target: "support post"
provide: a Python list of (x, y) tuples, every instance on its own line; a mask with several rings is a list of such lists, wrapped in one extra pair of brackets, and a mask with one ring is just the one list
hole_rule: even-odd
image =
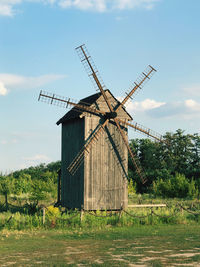
[(119, 219), (121, 219), (124, 207), (123, 208), (123, 204), (121, 204), (121, 207), (119, 215)]
[(80, 217), (81, 223), (83, 220), (84, 214), (84, 210), (82, 208), (81, 210)]
[(43, 226), (45, 223), (45, 210), (46, 212), (45, 207), (43, 207), (42, 211), (43, 209)]

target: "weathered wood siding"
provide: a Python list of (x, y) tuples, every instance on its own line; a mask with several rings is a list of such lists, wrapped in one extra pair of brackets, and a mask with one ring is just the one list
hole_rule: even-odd
[[(87, 113), (83, 113), (79, 119), (70, 120), (62, 124), (62, 168), (61, 203), (62, 205), (69, 208), (75, 208), (89, 210), (116, 210), (122, 207), (127, 207), (128, 203), (127, 179), (128, 165), (128, 154), (127, 149), (115, 124), (110, 122), (100, 136), (97, 142), (93, 144), (88, 156), (84, 158), (84, 162), (80, 167), (74, 176), (70, 175), (67, 168), (77, 154), (81, 149), (86, 139), (88, 138), (95, 129), (99, 123), (101, 118), (91, 115)], [(109, 112), (108, 108), (102, 96), (100, 96), (98, 100), (91, 105), (102, 110)], [(121, 108), (118, 113), (118, 118), (129, 120), (132, 118)], [(106, 94), (113, 106), (116, 106), (117, 102), (107, 90)], [(124, 132), (127, 139), (127, 129), (124, 127)]]
[[(89, 154), (85, 159), (84, 166), (84, 208), (87, 210), (116, 210), (122, 207), (127, 207), (128, 203), (127, 179), (128, 165), (128, 154), (127, 149), (115, 124), (110, 122), (102, 132), (98, 140), (92, 147)], [(85, 116), (85, 138), (87, 138), (99, 123), (99, 118), (95, 116)], [(109, 111), (102, 95), (93, 105), (105, 111)], [(118, 117), (125, 119), (129, 119), (126, 112), (122, 109), (118, 113)], [(107, 96), (114, 107), (117, 103), (107, 91)], [(124, 132), (127, 139), (127, 129), (124, 127)]]
[[(98, 140), (92, 147), (89, 154), (85, 159), (84, 166), (84, 184), (85, 182), (84, 191), (84, 208), (87, 210), (114, 210), (119, 209), (122, 207), (126, 207), (128, 203), (127, 184), (127, 178), (126, 180), (127, 172), (127, 149), (124, 144), (120, 134), (115, 125), (108, 123), (110, 124), (106, 127), (106, 131), (102, 131), (102, 133)], [(98, 123), (98, 119), (94, 118), (87, 117), (85, 123), (85, 130), (94, 129)]]
[(84, 165), (83, 163), (73, 177), (68, 171), (67, 168), (72, 161), (75, 157), (82, 147), (84, 143), (84, 119), (76, 119), (62, 124), (62, 155), (61, 178), (61, 205), (70, 208), (74, 209), (76, 208), (81, 209), (84, 201), (83, 199), (84, 185)]

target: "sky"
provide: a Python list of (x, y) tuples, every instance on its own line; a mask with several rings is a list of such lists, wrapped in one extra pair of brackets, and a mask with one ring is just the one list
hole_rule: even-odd
[[(134, 97), (127, 107), (135, 121), (162, 134), (180, 129), (191, 134), (200, 133), (200, 0), (70, 0), (0, 0), (0, 149), (0, 172), (5, 173), (24, 168), (61, 159), (61, 127), (55, 124), (68, 110), (38, 102), (38, 97), (40, 89), (78, 100), (96, 92), (81, 63), (75, 48), (82, 44), (86, 45), (107, 87), (115, 97), (123, 97), (133, 83), (150, 63), (157, 71), (148, 83)], [(128, 138), (142, 137), (130, 129)]]

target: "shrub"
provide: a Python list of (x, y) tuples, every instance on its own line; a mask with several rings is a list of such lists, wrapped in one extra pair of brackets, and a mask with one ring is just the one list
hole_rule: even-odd
[(193, 180), (190, 183), (188, 180), (183, 174), (176, 173), (176, 175), (169, 180), (165, 181), (164, 181), (161, 179), (153, 183), (153, 192), (156, 196), (171, 197), (185, 198), (186, 197), (193, 198), (197, 197), (198, 193), (198, 190)]
[(130, 195), (131, 194), (135, 194), (136, 192), (136, 183), (133, 183), (133, 182), (132, 178), (128, 183), (128, 194)]

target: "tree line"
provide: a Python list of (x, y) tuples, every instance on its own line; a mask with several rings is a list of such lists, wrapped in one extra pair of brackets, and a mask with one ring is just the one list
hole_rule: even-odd
[[(166, 133), (163, 137), (163, 142), (156, 143), (148, 139), (134, 139), (130, 140), (130, 147), (132, 148), (139, 160), (148, 180), (146, 184), (143, 185), (129, 157), (129, 161), (128, 177), (129, 179), (129, 187), (130, 191), (140, 193), (150, 193), (156, 196), (169, 197), (179, 197), (183, 198), (188, 197), (199, 197), (200, 189), (200, 136), (197, 134), (184, 134), (184, 131), (179, 129), (174, 133)], [(41, 164), (37, 166), (13, 172), (7, 175), (0, 174), (0, 194), (4, 196), (6, 205), (8, 205), (8, 195), (12, 195), (20, 202), (22, 198), (35, 203), (35, 206), (39, 200), (44, 200), (50, 198), (56, 199), (57, 185), (57, 173), (61, 166), (61, 162), (57, 161), (49, 164)]]
[(49, 164), (41, 164), (35, 167), (31, 167), (10, 173), (9, 175), (4, 175), (0, 174), (0, 194), (4, 196), (5, 204), (7, 210), (8, 206), (8, 196), (10, 195), (19, 203), (24, 200), (35, 207), (38, 203), (38, 201), (43, 200), (56, 199), (57, 193), (57, 177), (58, 177), (57, 173), (61, 166), (61, 161), (56, 161), (58, 162), (53, 162)]
[(163, 142), (156, 143), (148, 139), (134, 139), (130, 141), (130, 147), (134, 150), (136, 155), (139, 159), (148, 180), (146, 185), (142, 185), (140, 180), (130, 159), (129, 160), (129, 179), (135, 180), (136, 191), (141, 193), (144, 192), (151, 192), (155, 194), (167, 197), (186, 197), (191, 195), (196, 196), (200, 190), (200, 136), (197, 134), (184, 134), (183, 130), (178, 129), (175, 133), (171, 133), (167, 132), (163, 137)]

